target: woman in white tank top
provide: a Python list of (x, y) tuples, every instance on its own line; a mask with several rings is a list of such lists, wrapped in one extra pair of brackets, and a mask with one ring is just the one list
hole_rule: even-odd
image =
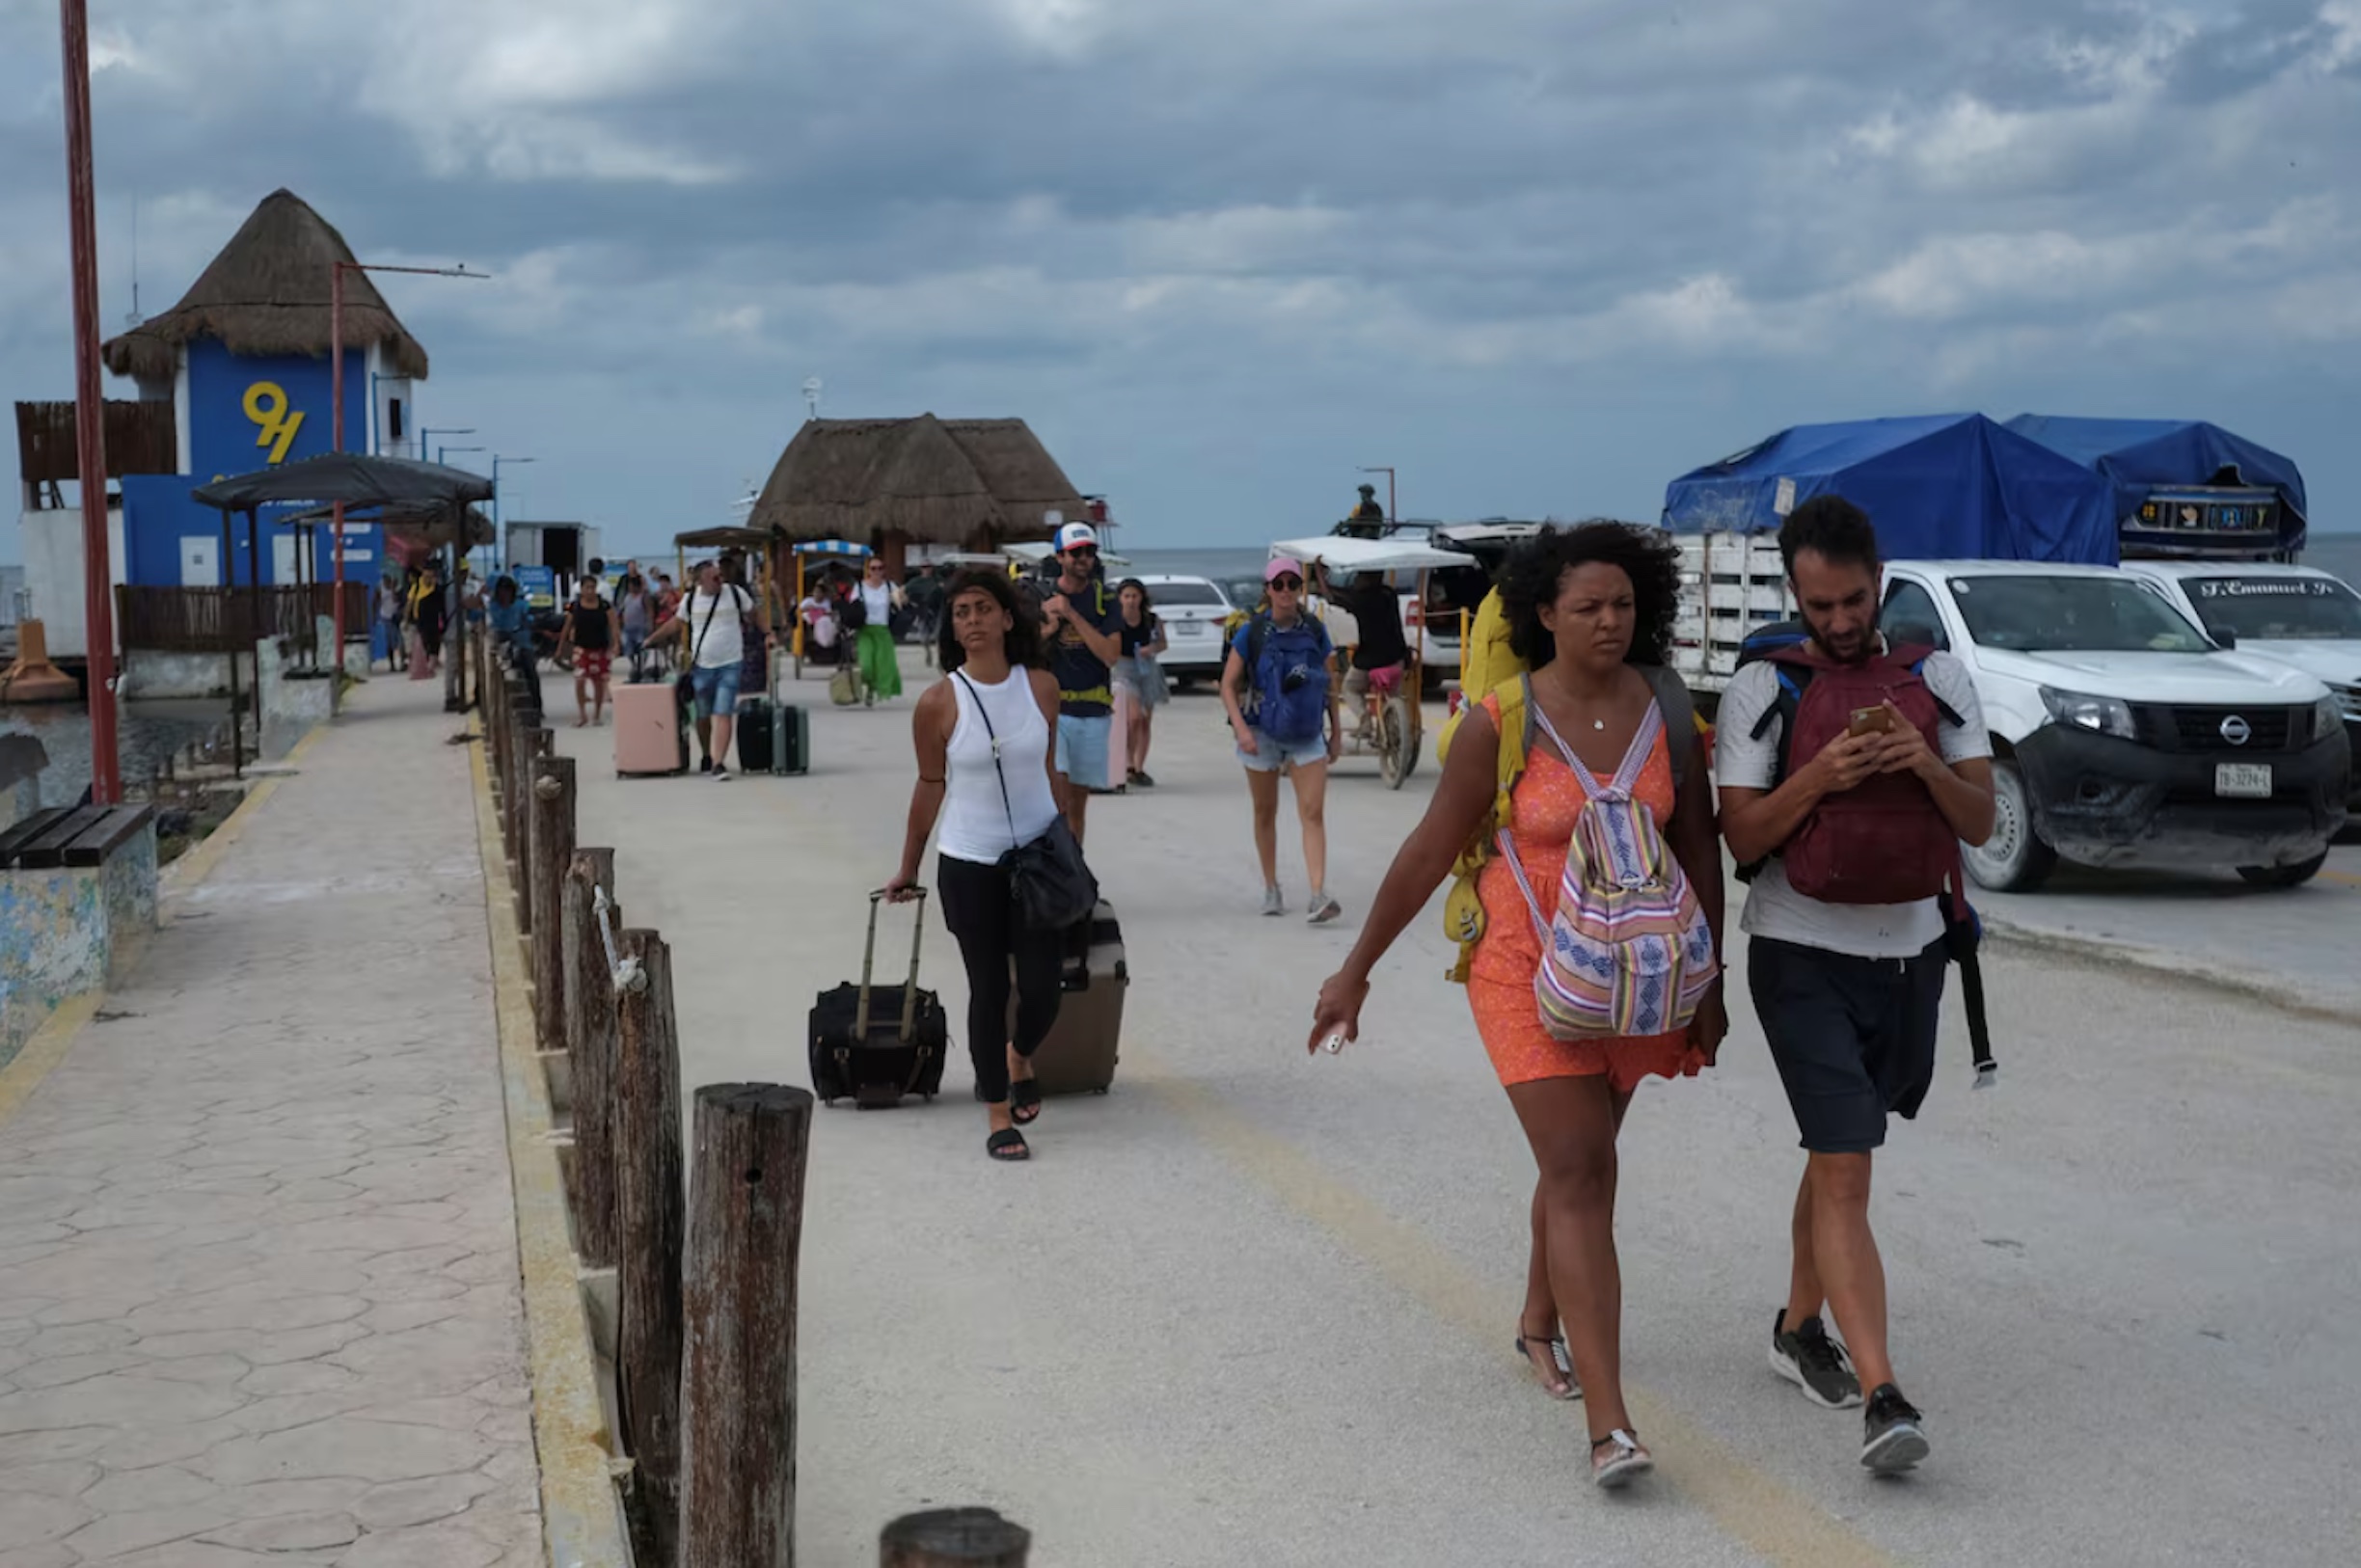
[[(1045, 833), (1059, 814), (1050, 774), (1059, 694), (1055, 678), (1035, 666), (1036, 630), (1020, 613), (1007, 578), (995, 572), (963, 572), (946, 593), (946, 676), (920, 696), (913, 724), (917, 768), (901, 864), (886, 892), (896, 903), (917, 896), (921, 862), (939, 817), (936, 884), (945, 924), (959, 943), (969, 985), (967, 1039), (980, 1096), (988, 1103), (988, 1155), (1005, 1161), (1030, 1157), (1019, 1124), (1031, 1124), (1042, 1107), (1029, 1060), (1056, 1020), (1060, 998), (1061, 934), (1025, 931), (1015, 920), (1010, 876), (1002, 857)], [(1013, 1039), (1009, 1025), (1013, 967), (1017, 1011)]]

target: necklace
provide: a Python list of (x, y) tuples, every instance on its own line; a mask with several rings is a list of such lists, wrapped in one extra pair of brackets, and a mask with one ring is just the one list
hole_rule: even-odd
[[(1570, 703), (1578, 701), (1573, 692), (1569, 690), (1563, 678), (1559, 677), (1553, 681), (1561, 697)], [(1589, 721), (1592, 731), (1602, 732), (1607, 728), (1606, 720), (1602, 717), (1592, 716)]]

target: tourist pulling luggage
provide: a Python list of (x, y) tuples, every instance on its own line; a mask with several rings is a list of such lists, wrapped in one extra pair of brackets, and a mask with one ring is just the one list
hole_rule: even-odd
[(914, 885), (907, 894), (913, 906), (911, 963), (905, 984), (874, 986), (872, 982), (880, 906), (886, 900), (883, 891), (872, 892), (860, 982), (842, 984), (820, 993), (809, 1014), (808, 1054), (812, 1091), (825, 1102), (851, 1095), (861, 1109), (890, 1107), (913, 1092), (929, 1099), (939, 1090), (948, 1043), (947, 1016), (936, 992), (917, 987), (926, 889)]

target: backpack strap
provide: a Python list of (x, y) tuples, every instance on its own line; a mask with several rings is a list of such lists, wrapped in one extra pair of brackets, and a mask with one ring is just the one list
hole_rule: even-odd
[(1663, 713), (1676, 800), (1683, 790), (1697, 733), (1693, 695), (1678, 673), (1665, 666), (1637, 666), (1648, 682), (1659, 709)]

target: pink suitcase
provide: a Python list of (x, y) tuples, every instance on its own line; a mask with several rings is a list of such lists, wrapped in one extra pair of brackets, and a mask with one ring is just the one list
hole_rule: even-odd
[(613, 686), (611, 689), (615, 768), (619, 776), (679, 774), (687, 769), (687, 742), (672, 682), (666, 681)]
[(1128, 730), (1133, 705), (1128, 688), (1117, 687), (1113, 698), (1108, 748), (1108, 773), (1104, 788), (1120, 791), (1126, 788), (1128, 777)]

